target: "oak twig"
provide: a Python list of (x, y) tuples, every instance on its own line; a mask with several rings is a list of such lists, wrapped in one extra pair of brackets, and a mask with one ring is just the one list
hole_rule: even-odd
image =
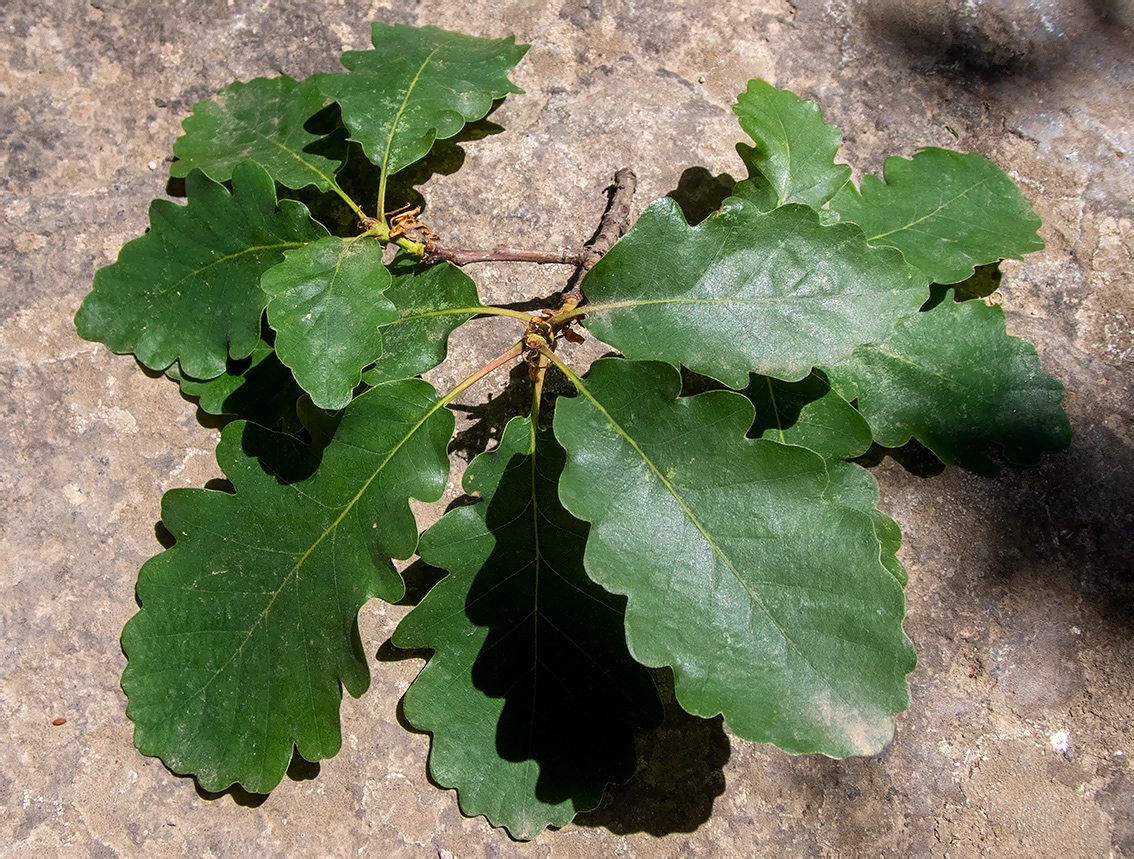
[(434, 242), (426, 242), (424, 260), (429, 263), (450, 262), (458, 266), (463, 266), (470, 263), (508, 261), (525, 262), (544, 264), (563, 264), (577, 266), (583, 264), (588, 255), (588, 249), (583, 248), (561, 251), (543, 251), (512, 248), (501, 244), (487, 250), (444, 248)]
[(636, 189), (636, 175), (627, 167), (615, 172), (613, 184), (608, 188), (609, 200), (598, 230), (588, 244), (578, 249), (551, 251), (519, 249), (500, 244), (490, 249), (471, 249), (445, 248), (435, 241), (426, 241), (423, 260), (428, 263), (450, 262), (458, 266), (483, 262), (524, 262), (542, 264), (565, 264), (589, 270), (629, 228), (630, 204)]
[(630, 224), (630, 207), (637, 183), (636, 175), (630, 168), (621, 168), (615, 174), (613, 183), (608, 189), (610, 195), (608, 205), (600, 222), (599, 229), (592, 240), (586, 245), (587, 257), (582, 266), (588, 270), (628, 231)]

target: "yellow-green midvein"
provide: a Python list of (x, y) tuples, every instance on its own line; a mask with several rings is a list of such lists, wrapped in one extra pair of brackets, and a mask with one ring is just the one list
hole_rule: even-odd
[(311, 242), (281, 242), (277, 244), (244, 248), (237, 252), (225, 255), (213, 260), (197, 269), (193, 270), (178, 280), (161, 289), (155, 290), (152, 294), (161, 295), (180, 286), (192, 278), (205, 272), (209, 269), (245, 255), (245, 254), (268, 250), (280, 250), (304, 247)]
[(991, 181), (992, 177), (987, 177), (974, 185), (958, 194), (953, 198), (939, 205), (936, 209), (917, 219), (894, 229), (874, 236), (867, 239), (868, 242), (873, 242), (879, 239), (895, 233), (910, 229), (917, 224), (934, 216), (986, 182)]
[[(303, 158), (294, 150), (275, 139), (264, 134), (257, 129), (242, 122), (243, 127), (257, 136), (263, 141), (274, 145), (302, 164), (325, 181), (330, 189), (340, 196), (359, 218), (366, 217), (361, 209), (354, 200), (347, 195), (337, 183), (333, 176), (328, 175)], [(220, 109), (235, 123), (239, 118), (228, 111), (221, 105)]]
[(270, 612), (276, 599), (296, 576), (307, 560), (329, 534), (335, 531), (347, 515), (355, 506), (373, 482), (410, 438), (439, 410), (447, 405), (452, 398), (448, 396), (438, 400), (387, 454), (381, 462), (364, 482), (353, 498), (343, 507), (338, 516), (300, 556), (279, 586), (272, 594), (266, 605), (241, 642), (235, 649), (229, 659), (215, 671), (211, 677), (191, 697), (198, 696), (241, 655), (243, 649)]
[(377, 220), (385, 222), (384, 202), (388, 175), (387, 166), (395, 135), (401, 118), (405, 111), (412, 93), (418, 81), (435, 54), (445, 45), (440, 43), (424, 60), (409, 85), (402, 103), (394, 118), (388, 137), (385, 151), (382, 159), (378, 198), (378, 207)]
[(335, 531), (346, 516), (358, 502), (373, 482), (410, 438), (438, 412), (478, 380), (521, 353), (523, 345), (519, 343), (495, 361), (466, 378), (447, 394), (439, 399), (387, 454), (383, 460), (366, 480), (352, 499), (343, 507), (338, 516), (297, 560), (277, 589), (271, 593), (271, 598), (230, 658), (216, 670), (213, 674), (191, 697), (199, 695), (240, 656), (244, 647), (270, 612), (275, 600), (298, 573), (306, 561), (328, 535)]
[(726, 566), (759, 609), (780, 634), (787, 645), (811, 671), (815, 677), (822, 681), (834, 695), (853, 709), (853, 706), (799, 648), (764, 603), (758, 593), (751, 589), (746, 581), (685, 502), (678, 491), (633, 439), (587, 389), (582, 379), (548, 348), (544, 347), (542, 351), (570, 380), (575, 387), (608, 422), (613, 429), (632, 447), (656, 478), (669, 492), (681, 509), (684, 515), (694, 526), (712, 549), (714, 555)]

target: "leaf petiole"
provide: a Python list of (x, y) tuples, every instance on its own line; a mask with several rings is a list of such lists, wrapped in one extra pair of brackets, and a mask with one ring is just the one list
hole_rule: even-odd
[(508, 362), (520, 356), (525, 350), (523, 341), (519, 341), (508, 350), (486, 365), (474, 372), (441, 398), (440, 402), (441, 406), (446, 406), (474, 384)]
[(330, 189), (336, 193), (351, 209), (360, 220), (364, 220), (366, 217), (360, 206), (330, 177), (326, 177), (329, 184)]

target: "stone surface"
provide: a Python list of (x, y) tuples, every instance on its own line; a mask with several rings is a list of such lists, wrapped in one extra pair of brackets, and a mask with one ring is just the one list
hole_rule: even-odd
[[(0, 12), (0, 171), (5, 229), (0, 239), (0, 400), (6, 418), (0, 467), (0, 849), (23, 855), (170, 855), (560, 855), (943, 854), (1134, 855), (1131, 702), (1132, 354), (1134, 35), (1130, 1), (722, 0), (699, 7), (613, 0), (363, 3), (6, 0)], [(513, 77), (523, 89), (492, 117), (507, 130), (466, 146), (464, 169), (425, 185), (430, 224), (456, 246), (567, 246), (591, 235), (613, 170), (631, 165), (640, 178), (636, 208), (678, 187), (687, 166), (742, 178), (731, 101), (752, 76), (816, 99), (845, 133), (844, 155), (859, 174), (879, 171), (883, 157), (931, 144), (981, 152), (1003, 165), (1036, 204), (1048, 249), (1007, 267), (1000, 295), (1012, 332), (1035, 340), (1047, 370), (1064, 380), (1076, 440), (1068, 452), (988, 481), (956, 469), (921, 479), (890, 458), (877, 467), (885, 509), (903, 526), (909, 579), (907, 628), (920, 653), (911, 706), (887, 751), (872, 759), (797, 758), (732, 738), (720, 722), (672, 714), (660, 733), (643, 738), (639, 775), (569, 827), (525, 845), (458, 811), (455, 794), (437, 789), (425, 775), (429, 739), (399, 726), (396, 704), (421, 663), (394, 659), (383, 645), (405, 608), (368, 604), (360, 619), (375, 678), (370, 694), (343, 702), (344, 751), (318, 767), (296, 768), (269, 798), (205, 794), (134, 749), (118, 678), (125, 663), (116, 638), (133, 611), (136, 569), (155, 551), (161, 492), (214, 479), (215, 423), (132, 361), (77, 338), (70, 320), (97, 270), (145, 228), (147, 201), (163, 193), (171, 146), (191, 105), (233, 79), (334, 70), (340, 51), (366, 47), (370, 21), (428, 23), (490, 37), (513, 33), (534, 46)], [(467, 395), (453, 463), (460, 465), (500, 434), (509, 400), (502, 377)], [(518, 302), (561, 287), (562, 272), (493, 265), (474, 271), (487, 301)], [(490, 320), (455, 338), (452, 360), (433, 379), (452, 384), (516, 336)]]

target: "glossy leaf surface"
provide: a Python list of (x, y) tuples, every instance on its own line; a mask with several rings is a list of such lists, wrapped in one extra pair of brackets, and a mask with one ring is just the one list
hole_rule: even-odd
[(997, 468), (987, 456), (990, 441), (1001, 445), (1006, 459), (1020, 465), (1036, 464), (1042, 454), (1064, 449), (1071, 441), (1070, 425), (1061, 405), (1064, 385), (1042, 371), (1036, 349), (1029, 341), (1007, 335), (1003, 310), (979, 301), (955, 302), (948, 296), (940, 304), (901, 323), (886, 343), (859, 348), (846, 363), (827, 369), (833, 386), (847, 399), (857, 399), (861, 413), (871, 425), (876, 442), (886, 447), (899, 447), (914, 437), (948, 465), (954, 461), (980, 474), (994, 474)]
[(832, 390), (825, 376), (819, 371), (813, 371), (808, 377), (797, 382), (784, 382), (770, 377), (753, 375), (748, 386), (743, 393), (753, 404), (756, 410), (756, 419), (748, 434), (753, 437), (802, 446), (815, 451), (827, 459), (849, 459), (863, 454), (870, 446), (872, 439), (869, 425), (852, 405)]
[(238, 359), (250, 356), (259, 341), (260, 318), (268, 298), (258, 286), (262, 273), (283, 260), (285, 252), (327, 235), (324, 228), (310, 218), (304, 205), (284, 199), (277, 207), (273, 179), (254, 162), (245, 162), (234, 169), (232, 194), (198, 171), (187, 178), (188, 205), (184, 206), (156, 199), (150, 207), (150, 231), (124, 245), (117, 262), (96, 272), (93, 289), (74, 318), (81, 338), (103, 342), (114, 352), (132, 353), (146, 366), (161, 370), (178, 361), (183, 372), (196, 379), (208, 379), (224, 374), (228, 356)]
[(994, 263), (1003, 258), (1022, 258), (1024, 254), (1045, 248), (1037, 233), (1041, 223), (1027, 200), (1012, 181), (997, 165), (980, 155), (927, 147), (910, 159), (887, 157), (883, 167), (884, 182), (875, 176), (864, 176), (858, 191), (849, 183), (830, 203), (842, 220), (860, 224), (872, 245), (899, 248), (909, 263), (924, 271), (934, 283), (951, 284), (968, 279), (978, 265)]
[(276, 334), (275, 349), (281, 361), (293, 371), (295, 378), (319, 408), (340, 409), (347, 405), (361, 379), (362, 370), (382, 354), (382, 336), (378, 329), (398, 317), (393, 304), (383, 293), (391, 283), (391, 276), (382, 262), (383, 246), (371, 239), (351, 240), (328, 237), (287, 253), (285, 261), (264, 273), (260, 286), (269, 297), (268, 319)]
[(735, 195), (752, 201), (764, 212), (789, 203), (800, 203), (818, 209), (830, 200), (851, 178), (850, 165), (833, 163), (843, 137), (838, 128), (823, 121), (820, 106), (785, 90), (778, 90), (762, 80), (751, 80), (733, 108), (743, 129), (756, 143), (755, 147), (738, 144), (737, 150), (749, 170), (749, 178), (736, 186)]
[(651, 204), (627, 235), (590, 270), (581, 287), (588, 301), (585, 326), (597, 337), (633, 359), (662, 359), (717, 379), (734, 388), (745, 388), (751, 371), (792, 381), (806, 377), (813, 366), (848, 355), (858, 344), (884, 340), (898, 320), (916, 311), (927, 295), (927, 279), (892, 250), (868, 248), (860, 229), (851, 225), (821, 226), (816, 211), (801, 205), (784, 206), (764, 214), (753, 204), (734, 197), (699, 226), (689, 227), (675, 202), (665, 197)]
[(492, 40), (465, 35), (428, 26), (419, 28), (373, 23), (372, 32), (373, 50), (344, 52), (341, 61), (349, 73), (314, 75), (315, 84), (339, 103), (352, 139), (359, 142), (370, 159), (390, 176), (427, 155), (435, 140), (455, 136), (466, 123), (486, 117), (494, 100), (519, 91), (506, 76), (525, 54), (528, 46), (516, 45), (514, 37)]
[(236, 781), (252, 792), (270, 792), (284, 775), (295, 747), (310, 762), (334, 755), (340, 746), (340, 684), (356, 697), (366, 690), (370, 679), (356, 624), (358, 610), (369, 597), (399, 600), (405, 587), (389, 559), (408, 557), (416, 549), (417, 531), (408, 499), (437, 500), (449, 474), (446, 448), (454, 422), (424, 381), (408, 380), (377, 388), (356, 399), (345, 411), (335, 438), (320, 456), (292, 439), (240, 421), (224, 429), (217, 459), (236, 494), (194, 489), (171, 490), (163, 500), (162, 520), (178, 542), (143, 566), (136, 591), (142, 608), (125, 626), (122, 645), (129, 661), (122, 680), (139, 750), (160, 757), (175, 772), (193, 773), (204, 789), (219, 792)]
[(384, 294), (396, 306), (398, 318), (381, 328), (384, 346), (382, 354), (364, 375), (364, 380), (371, 385), (392, 379), (407, 378), (424, 373), (440, 364), (446, 357), (449, 334), (483, 310), (475, 283), (461, 269), (448, 263), (440, 265), (421, 265), (406, 255), (398, 256), (389, 269), (394, 281)]
[(246, 83), (235, 82), (223, 88), (212, 98), (196, 103), (192, 113), (182, 124), (185, 132), (174, 144), (173, 150), (178, 159), (171, 166), (171, 176), (187, 177), (193, 169), (199, 169), (215, 181), (224, 182), (231, 178), (236, 166), (247, 159), (257, 162), (280, 184), (297, 189), (312, 184), (324, 192), (330, 188), (341, 162), (341, 158), (329, 158), (317, 151), (326, 139), (305, 129), (305, 125), (325, 105), (327, 98), (309, 79), (300, 83), (285, 75), (272, 78), (257, 78)]
[(840, 491), (820, 456), (804, 448), (744, 438), (754, 418), (751, 402), (733, 392), (717, 391), (679, 400), (680, 374), (667, 364), (605, 359), (595, 363), (577, 398), (557, 404), (554, 431), (569, 455), (559, 488), (564, 507), (592, 525), (584, 562), (589, 576), (608, 590), (627, 595), (626, 632), (631, 653), (644, 665), (673, 667), (678, 701), (688, 712), (706, 717), (721, 713), (737, 735), (797, 753), (820, 752), (836, 757), (875, 753), (891, 738), (894, 716), (909, 705), (905, 675), (914, 667), (913, 647), (901, 629), (905, 603), (900, 583), (884, 564), (873, 515), (860, 490)]
[(406, 719), (432, 735), (430, 773), (441, 785), (458, 788), (463, 813), (484, 816), (519, 839), (531, 839), (549, 825), (564, 826), (578, 812), (597, 807), (606, 783), (626, 781), (636, 769), (633, 727), (654, 727), (661, 721), (661, 708), (651, 676), (627, 652), (623, 629), (625, 599), (608, 593), (588, 579), (582, 566), (588, 526), (564, 511), (556, 492), (565, 454), (549, 430), (534, 434), (530, 418), (513, 418), (496, 450), (475, 459), (464, 476), (465, 491), (481, 495), (481, 503), (452, 510), (424, 534), (421, 558), (451, 571), (400, 624), (392, 640), (397, 647), (431, 648), (435, 652), (404, 697)]

